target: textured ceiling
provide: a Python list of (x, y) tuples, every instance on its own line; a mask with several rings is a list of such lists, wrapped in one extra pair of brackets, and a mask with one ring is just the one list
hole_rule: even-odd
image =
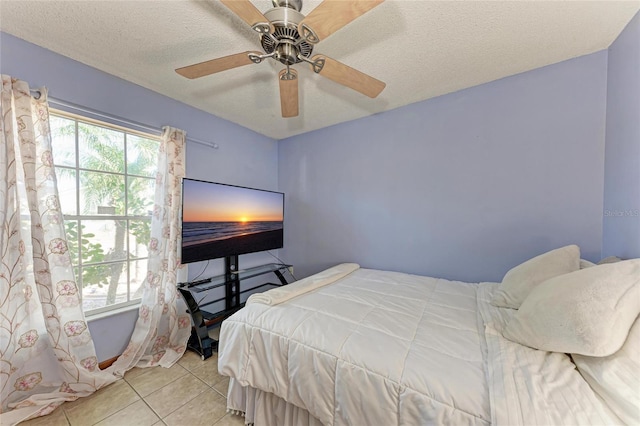
[[(249, 50), (261, 50), (258, 35), (218, 0), (58, 1), (1, 0), (0, 5), (0, 30), (274, 138), (279, 139), (366, 116), (607, 48), (640, 8), (640, 1), (458, 1), (388, 0), (321, 42), (314, 49), (385, 82), (388, 86), (377, 99), (371, 99), (312, 72), (306, 64), (296, 64), (300, 79), (300, 115), (295, 118), (281, 119), (277, 74), (284, 66), (271, 60), (193, 80), (184, 79), (173, 70), (194, 63)], [(307, 15), (320, 1), (305, 0), (302, 12)], [(254, 0), (256, 7), (263, 12), (271, 8), (271, 1)]]

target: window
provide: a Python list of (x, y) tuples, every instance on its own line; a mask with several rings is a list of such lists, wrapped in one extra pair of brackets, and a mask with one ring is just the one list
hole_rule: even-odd
[(50, 117), (53, 154), (61, 206), (75, 274), (78, 285), (82, 290), (82, 301), (84, 310), (88, 315), (136, 303), (141, 298), (142, 284), (147, 272), (147, 246), (150, 237), (151, 215), (153, 207), (159, 138), (153, 135), (141, 133), (105, 123), (56, 111)]

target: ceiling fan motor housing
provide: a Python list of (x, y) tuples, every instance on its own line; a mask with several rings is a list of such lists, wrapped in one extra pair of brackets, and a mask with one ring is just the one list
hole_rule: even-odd
[(275, 30), (271, 35), (261, 35), (261, 43), (264, 50), (268, 55), (276, 51), (276, 59), (285, 65), (291, 65), (302, 62), (298, 55), (309, 58), (313, 50), (313, 46), (301, 37), (298, 31), (298, 24), (306, 17), (292, 7), (301, 1), (278, 0), (279, 4), (286, 4), (287, 6), (276, 7), (264, 13), (264, 15), (272, 24)]

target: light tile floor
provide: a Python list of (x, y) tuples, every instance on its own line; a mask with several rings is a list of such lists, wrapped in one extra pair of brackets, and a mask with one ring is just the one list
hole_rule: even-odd
[(134, 368), (126, 373), (124, 379), (116, 382), (87, 397), (63, 404), (49, 415), (21, 423), (20, 426), (130, 426), (194, 425), (239, 426), (244, 425), (244, 418), (226, 412), (226, 394), (229, 378), (218, 374), (217, 367), (217, 354), (204, 361), (195, 352), (187, 351), (179, 361), (169, 369), (158, 367), (144, 369)]

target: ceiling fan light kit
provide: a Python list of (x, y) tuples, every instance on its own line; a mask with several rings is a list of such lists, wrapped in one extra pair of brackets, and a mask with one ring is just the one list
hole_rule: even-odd
[(380, 4), (384, 0), (325, 0), (306, 17), (301, 13), (303, 0), (271, 0), (274, 7), (263, 14), (248, 0), (219, 0), (257, 32), (264, 52), (250, 51), (227, 56), (176, 69), (177, 73), (190, 79), (197, 78), (253, 63), (257, 64), (266, 59), (274, 59), (287, 67), (278, 74), (281, 104), (282, 117), (286, 118), (298, 116), (298, 73), (290, 66), (303, 62), (308, 63), (312, 71), (372, 98), (377, 97), (384, 88), (385, 83), (324, 55), (312, 55), (315, 44), (326, 38), (358, 17)]

